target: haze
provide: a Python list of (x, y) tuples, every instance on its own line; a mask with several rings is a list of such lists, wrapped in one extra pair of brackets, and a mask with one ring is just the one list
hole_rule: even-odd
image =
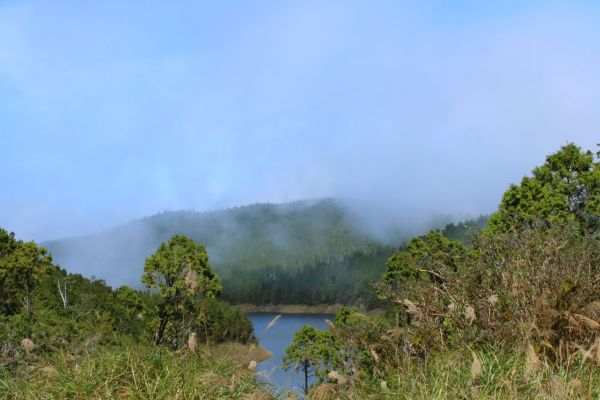
[(595, 2), (451, 1), (271, 1), (90, 2), (3, 1), (0, 8), (0, 226), (16, 232), (19, 238), (42, 240), (102, 230), (131, 219), (173, 209), (206, 210), (264, 201), (276, 202), (332, 196), (358, 200), (395, 214), (432, 212), (463, 216), (493, 212), (508, 183), (517, 181), (567, 141), (595, 151), (600, 119), (600, 4)]

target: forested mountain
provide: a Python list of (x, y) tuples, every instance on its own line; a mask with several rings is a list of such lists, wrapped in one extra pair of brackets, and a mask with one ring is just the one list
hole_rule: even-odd
[[(81, 237), (51, 241), (42, 243), (53, 255), (55, 261), (68, 270), (103, 279), (115, 286), (126, 284), (138, 287), (145, 259), (156, 250), (159, 244), (178, 234), (183, 234), (206, 246), (211, 263), (225, 282), (223, 296), (233, 302), (250, 302), (260, 304), (276, 302), (287, 303), (372, 302), (361, 297), (360, 292), (369, 292), (368, 283), (379, 278), (384, 266), (385, 259), (399, 243), (432, 228), (442, 228), (448, 221), (447, 217), (430, 218), (429, 222), (417, 227), (414, 222), (407, 222), (406, 226), (392, 226), (393, 234), (374, 233), (364, 228), (364, 221), (339, 200), (333, 199), (299, 201), (282, 204), (258, 204), (210, 212), (179, 211), (163, 213), (137, 220), (103, 233)], [(292, 284), (297, 289), (291, 290), (284, 289)]]
[(232, 269), (250, 270), (267, 267), (296, 268), (367, 250), (381, 242), (370, 235), (364, 234), (346, 211), (333, 199), (313, 201), (302, 201), (284, 204), (258, 204), (210, 212), (179, 211), (163, 213), (141, 219), (102, 233), (88, 236), (50, 241), (42, 243), (53, 255), (56, 262), (69, 270), (99, 277), (114, 285), (125, 284), (138, 284), (144, 261), (160, 244), (176, 234), (183, 234), (206, 245), (212, 263), (218, 272), (224, 276)]

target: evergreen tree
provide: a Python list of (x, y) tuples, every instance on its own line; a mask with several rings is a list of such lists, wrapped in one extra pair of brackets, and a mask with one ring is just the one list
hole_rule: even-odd
[(185, 310), (192, 304), (194, 299), (200, 296), (215, 297), (221, 292), (222, 287), (217, 275), (212, 271), (204, 245), (196, 243), (192, 240), (182, 235), (176, 235), (166, 243), (161, 244), (156, 252), (146, 260), (144, 268), (145, 273), (142, 277), (142, 282), (150, 288), (158, 289), (160, 301), (156, 309), (156, 316), (158, 320), (158, 325), (155, 334), (155, 342), (158, 346), (162, 341), (165, 331), (170, 323), (174, 323), (181, 320), (185, 314)]
[(324, 380), (328, 372), (332, 370), (337, 363), (339, 352), (334, 335), (328, 331), (316, 329), (308, 324), (295, 334), (294, 338), (283, 357), (283, 367), (286, 371), (291, 368), (295, 368), (301, 371), (304, 375), (304, 391), (307, 395), (309, 387), (308, 382), (310, 377), (314, 376), (320, 381)]
[(38, 247), (34, 242), (25, 242), (15, 239), (14, 233), (9, 233), (0, 227), (0, 313), (9, 315), (18, 313), (22, 309), (29, 310), (31, 301), (31, 295), (34, 288), (40, 281), (45, 274), (54, 268), (50, 254), (43, 248)]
[(503, 196), (498, 211), (490, 218), (488, 233), (500, 233), (515, 229), (530, 227), (537, 223), (560, 223), (574, 220), (585, 232), (597, 232), (600, 227), (600, 163), (598, 159), (600, 152), (595, 155), (590, 151), (582, 151), (577, 145), (569, 144), (564, 146), (557, 152), (548, 156), (545, 163), (541, 166), (534, 168), (532, 177), (524, 177), (519, 185), (511, 185)]

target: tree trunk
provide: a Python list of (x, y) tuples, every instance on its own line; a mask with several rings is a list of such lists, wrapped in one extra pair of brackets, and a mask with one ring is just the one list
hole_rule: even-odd
[(306, 395), (308, 395), (308, 374), (309, 366), (307, 361), (305, 359), (303, 366), (305, 378), (304, 393)]
[(161, 343), (164, 333), (166, 327), (167, 321), (166, 319), (162, 319), (159, 325), (159, 327), (156, 333), (155, 341), (155, 345), (159, 345)]
[(64, 310), (65, 309), (66, 309), (68, 304), (67, 293), (67, 289), (66, 280), (64, 283), (64, 294), (62, 289), (61, 291), (61, 289), (60, 280), (57, 280), (57, 283), (59, 294), (63, 303)]

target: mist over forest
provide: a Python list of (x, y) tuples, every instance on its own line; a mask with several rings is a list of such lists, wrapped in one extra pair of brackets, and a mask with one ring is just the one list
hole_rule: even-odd
[(596, 144), (600, 94), (597, 6), (585, 1), (567, 8), (553, 2), (524, 6), (470, 2), (457, 7), (448, 2), (384, 2), (376, 6), (356, 1), (286, 3), (268, 1), (262, 5), (180, 1), (177, 5), (155, 2), (142, 12), (135, 3), (104, 2), (95, 5), (15, 0), (0, 5), (0, 72), (2, 135), (2, 182), (0, 225), (28, 239), (40, 241), (91, 234), (160, 212), (186, 209), (198, 211), (215, 210), (257, 203), (278, 203), (328, 197), (355, 199), (397, 219), (412, 215), (446, 214), (463, 219), (493, 212), (505, 188), (544, 161), (545, 156), (569, 141), (591, 149)]
[[(452, 221), (448, 215), (407, 215), (403, 221), (391, 219), (377, 210), (346, 201), (331, 198), (300, 201), (280, 204), (257, 204), (210, 212), (181, 211), (161, 213), (131, 222), (102, 233), (41, 243), (52, 253), (55, 262), (70, 271), (104, 280), (114, 287), (126, 285), (136, 288), (143, 287), (140, 279), (145, 261), (160, 245), (174, 235), (183, 234), (206, 246), (210, 261), (225, 283), (224, 297), (236, 303), (351, 303), (364, 302), (363, 298), (369, 283), (376, 281), (383, 270), (385, 259), (403, 241), (433, 229), (440, 229)], [(306, 292), (316, 281), (319, 287), (329, 286), (328, 295), (313, 299)], [(336, 285), (330, 274), (326, 274), (323, 266), (329, 266), (334, 276), (340, 276), (352, 269), (356, 272), (349, 274)], [(271, 276), (270, 289), (261, 289), (266, 275)], [(289, 282), (273, 281), (274, 274)], [(304, 277), (280, 277), (302, 273)], [(296, 289), (285, 290), (286, 286), (293, 283)], [(273, 292), (288, 293), (279, 296)]]

